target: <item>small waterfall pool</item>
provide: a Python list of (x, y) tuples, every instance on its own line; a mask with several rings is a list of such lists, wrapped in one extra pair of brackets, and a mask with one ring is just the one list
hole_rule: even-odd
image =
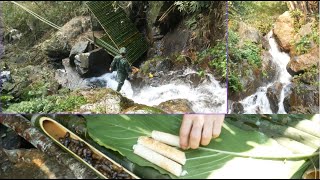
[(278, 112), (275, 112), (279, 114), (284, 114), (286, 113), (283, 102), (289, 90), (291, 82), (291, 75), (287, 72), (286, 67), (290, 60), (290, 58), (288, 54), (284, 52), (281, 52), (271, 30), (267, 35), (268, 40), (270, 47), (269, 53), (271, 54), (273, 63), (277, 64), (277, 69), (276, 80), (264, 86), (257, 89), (256, 93), (253, 94), (240, 101), (244, 108), (244, 113), (249, 114), (254, 114), (258, 113), (265, 114), (272, 114), (272, 110), (271, 110), (269, 101), (267, 97), (267, 89), (272, 86), (277, 82), (279, 82), (282, 84), (282, 88), (278, 105), (279, 107)]
[[(227, 90), (225, 87), (221, 87), (218, 81), (211, 74), (207, 74), (207, 78), (196, 86), (184, 79), (188, 75), (192, 74), (196, 74), (196, 71), (190, 69), (186, 69), (181, 76), (171, 80), (166, 84), (160, 85), (156, 87), (149, 86), (145, 86), (135, 92), (132, 87), (130, 82), (126, 80), (120, 92), (124, 96), (132, 100), (136, 103), (143, 104), (150, 106), (154, 106), (158, 105), (163, 102), (170, 100), (179, 99), (185, 99), (189, 101), (191, 105), (192, 110), (196, 113), (226, 113), (227, 109)], [(86, 79), (87, 82), (99, 82), (101, 86), (107, 87), (116, 90), (117, 86), (116, 76), (116, 72), (114, 72), (105, 74), (99, 77), (95, 77)], [(171, 72), (169, 73), (173, 74), (176, 72)]]

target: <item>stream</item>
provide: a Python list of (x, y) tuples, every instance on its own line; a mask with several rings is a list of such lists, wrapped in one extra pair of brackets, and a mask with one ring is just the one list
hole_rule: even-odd
[(259, 87), (255, 93), (247, 97), (240, 101), (244, 108), (244, 114), (254, 114), (258, 113), (263, 114), (271, 114), (273, 113), (270, 107), (269, 101), (267, 97), (267, 89), (270, 87), (275, 85), (275, 83), (280, 82), (282, 85), (282, 89), (280, 94), (280, 98), (278, 104), (279, 108), (276, 113), (281, 114), (286, 114), (283, 102), (290, 89), (291, 80), (292, 76), (287, 72), (286, 67), (290, 60), (290, 58), (288, 54), (284, 52), (281, 52), (271, 30), (267, 35), (268, 41), (270, 46), (269, 53), (271, 54), (273, 63), (276, 64), (277, 69), (276, 80), (270, 83), (265, 86)]
[[(172, 77), (168, 82), (153, 86), (146, 85), (139, 89), (134, 91), (137, 88), (133, 88), (131, 83), (127, 80), (125, 82), (120, 92), (124, 96), (132, 100), (136, 103), (142, 104), (150, 106), (154, 106), (158, 105), (163, 102), (170, 100), (179, 99), (185, 99), (189, 101), (191, 105), (192, 110), (197, 113), (225, 113), (227, 108), (227, 89), (222, 87), (212, 74), (206, 74), (206, 78), (202, 81), (200, 81), (198, 85), (194, 85), (187, 77), (191, 75), (196, 75), (196, 71), (189, 69), (187, 69), (182, 72), (182, 74), (175, 71), (172, 71), (167, 74), (168, 76)], [(99, 77), (95, 77), (84, 79), (89, 83), (94, 83), (98, 82), (102, 86), (116, 90), (117, 86), (116, 76), (116, 72), (114, 72), (105, 74)]]

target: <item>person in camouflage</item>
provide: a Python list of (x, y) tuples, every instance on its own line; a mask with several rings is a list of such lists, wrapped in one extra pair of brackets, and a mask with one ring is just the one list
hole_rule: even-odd
[(120, 47), (120, 55), (115, 56), (112, 62), (109, 70), (112, 71), (117, 70), (117, 78), (118, 84), (117, 91), (119, 92), (121, 89), (123, 85), (125, 80), (128, 78), (130, 72), (131, 74), (132, 70), (125, 56), (126, 56), (126, 48), (122, 47), (121, 49)]

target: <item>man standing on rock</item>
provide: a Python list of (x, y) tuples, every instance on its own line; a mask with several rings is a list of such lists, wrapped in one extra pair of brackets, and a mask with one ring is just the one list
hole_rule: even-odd
[(130, 72), (132, 72), (132, 70), (125, 56), (126, 56), (126, 49), (127, 48), (123, 47), (118, 51), (120, 51), (120, 55), (114, 57), (113, 61), (112, 62), (109, 70), (112, 71), (117, 70), (117, 78), (118, 84), (117, 91), (119, 92), (121, 89), (124, 83), (124, 82), (128, 77)]

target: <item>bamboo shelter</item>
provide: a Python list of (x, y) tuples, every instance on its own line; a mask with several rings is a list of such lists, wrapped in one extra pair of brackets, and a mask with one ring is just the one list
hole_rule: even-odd
[(89, 9), (105, 31), (105, 35), (100, 38), (94, 37), (94, 40), (97, 45), (105, 48), (107, 52), (114, 56), (118, 54), (121, 47), (127, 47), (127, 56), (128, 60), (131, 64), (136, 61), (146, 52), (148, 47), (145, 39), (135, 26), (130, 20), (127, 16), (123, 9), (119, 8), (115, 10), (113, 6), (111, 1), (91, 1), (86, 3)]

